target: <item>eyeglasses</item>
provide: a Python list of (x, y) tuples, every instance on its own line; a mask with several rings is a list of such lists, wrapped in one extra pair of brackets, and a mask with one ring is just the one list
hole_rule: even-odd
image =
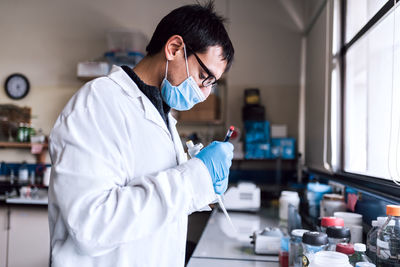
[(214, 85), (217, 83), (217, 79), (216, 78), (211, 72), (205, 65), (194, 51), (187, 45), (186, 46), (195, 57), (199, 64), (207, 74), (208, 75), (202, 82), (202, 86), (207, 87), (213, 85)]

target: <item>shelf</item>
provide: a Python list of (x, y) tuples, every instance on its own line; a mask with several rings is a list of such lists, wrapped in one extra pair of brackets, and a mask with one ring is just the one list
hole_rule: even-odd
[[(18, 142), (0, 142), (0, 148), (4, 148), (21, 149), (31, 149), (32, 145), (31, 143), (27, 142), (22, 143)], [(48, 143), (44, 143), (43, 146), (43, 148), (41, 152), (37, 154), (31, 154), (34, 155), (36, 158), (36, 162), (39, 163), (45, 163), (46, 159), (47, 151), (48, 147)]]
[[(31, 148), (32, 146), (32, 144), (27, 142), (19, 143), (21, 142), (0, 142), (0, 147), (3, 148)], [(48, 145), (46, 142), (44, 145), (43, 143), (43, 148), (47, 149)]]
[[(233, 159), (234, 163), (235, 161), (238, 162), (275, 162), (279, 159), (276, 158), (274, 159)], [(298, 160), (296, 159), (282, 159), (282, 158), (279, 160), (287, 162), (294, 162)]]
[(178, 120), (177, 126), (209, 126), (207, 125), (214, 126), (222, 126), (224, 125), (224, 121), (220, 120), (210, 121), (180, 121)]

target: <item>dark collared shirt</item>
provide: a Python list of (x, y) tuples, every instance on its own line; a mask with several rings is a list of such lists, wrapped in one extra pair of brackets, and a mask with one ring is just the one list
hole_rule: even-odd
[(126, 66), (121, 66), (121, 68), (125, 71), (138, 87), (147, 97), (152, 103), (156, 108), (165, 122), (167, 126), (167, 128), (169, 128), (168, 121), (168, 112), (169, 114), (171, 108), (163, 101), (161, 94), (160, 89), (154, 86), (148, 85), (141, 80), (134, 71), (130, 67)]

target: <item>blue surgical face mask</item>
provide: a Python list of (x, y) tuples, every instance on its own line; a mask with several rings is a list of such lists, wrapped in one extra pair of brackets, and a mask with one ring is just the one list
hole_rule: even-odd
[(185, 45), (184, 50), (186, 69), (188, 78), (183, 81), (182, 83), (177, 86), (173, 86), (167, 79), (168, 63), (167, 59), (165, 77), (161, 85), (161, 94), (164, 100), (170, 107), (179, 111), (183, 111), (191, 109), (194, 105), (201, 102), (205, 100), (205, 97), (201, 90), (197, 84), (189, 73)]

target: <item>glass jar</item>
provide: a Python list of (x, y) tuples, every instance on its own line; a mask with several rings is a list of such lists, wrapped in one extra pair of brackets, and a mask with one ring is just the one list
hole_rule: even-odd
[(309, 266), (309, 265), (312, 261), (314, 258), (315, 253), (326, 250), (328, 246), (328, 237), (326, 233), (314, 232), (307, 232), (303, 234), (302, 241), (303, 255), (302, 262), (302, 266), (304, 267)]
[(302, 244), (302, 238), (304, 233), (309, 232), (309, 230), (301, 229), (293, 229), (291, 233), (290, 241), (289, 246), (289, 267), (301, 267), (302, 265), (302, 257), (303, 253)]

